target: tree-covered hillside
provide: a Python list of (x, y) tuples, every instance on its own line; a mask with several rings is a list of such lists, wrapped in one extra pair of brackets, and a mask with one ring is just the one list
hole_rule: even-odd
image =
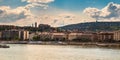
[(87, 23), (82, 23), (69, 25), (61, 27), (59, 27), (59, 28), (67, 30), (73, 30), (77, 29), (83, 31), (109, 31), (120, 30), (120, 22), (89, 22)]

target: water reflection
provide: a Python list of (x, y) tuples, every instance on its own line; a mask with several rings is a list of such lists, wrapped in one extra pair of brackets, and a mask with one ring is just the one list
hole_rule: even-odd
[(98, 47), (94, 48), (93, 47), (91, 48), (85, 48), (84, 46), (84, 48), (80, 46), (60, 46), (56, 45), (58, 46), (52, 45), (9, 45), (12, 46), (8, 49), (0, 49), (0, 60), (120, 60), (120, 50), (118, 49), (114, 49), (100, 48), (96, 48)]

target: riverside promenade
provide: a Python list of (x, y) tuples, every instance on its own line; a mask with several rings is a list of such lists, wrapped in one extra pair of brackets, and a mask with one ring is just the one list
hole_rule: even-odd
[(56, 41), (58, 42), (54, 41), (49, 41), (45, 42), (41, 41), (0, 41), (1, 44), (30, 44), (43, 45), (75, 45), (79, 46), (92, 47), (101, 47), (114, 48), (120, 48), (120, 43), (105, 43), (91, 42), (66, 42)]

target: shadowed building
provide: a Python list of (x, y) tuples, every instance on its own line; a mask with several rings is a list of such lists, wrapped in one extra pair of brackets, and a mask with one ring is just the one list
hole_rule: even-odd
[(0, 37), (4, 40), (25, 40), (29, 39), (29, 31), (19, 30), (4, 30), (6, 31), (2, 31), (2, 36)]
[(35, 28), (37, 28), (37, 22), (35, 22)]

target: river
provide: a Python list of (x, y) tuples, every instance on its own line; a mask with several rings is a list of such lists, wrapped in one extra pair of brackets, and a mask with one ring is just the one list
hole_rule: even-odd
[(1, 48), (0, 49), (0, 60), (120, 60), (120, 49), (115, 49), (99, 48), (87, 48), (79, 46), (68, 46), (56, 45), (58, 46), (54, 45), (29, 45), (25, 44), (27, 45), (23, 44), (21, 45), (19, 44), (10, 44), (10, 46), (9, 44), (10, 48), (5, 48), (7, 49)]

